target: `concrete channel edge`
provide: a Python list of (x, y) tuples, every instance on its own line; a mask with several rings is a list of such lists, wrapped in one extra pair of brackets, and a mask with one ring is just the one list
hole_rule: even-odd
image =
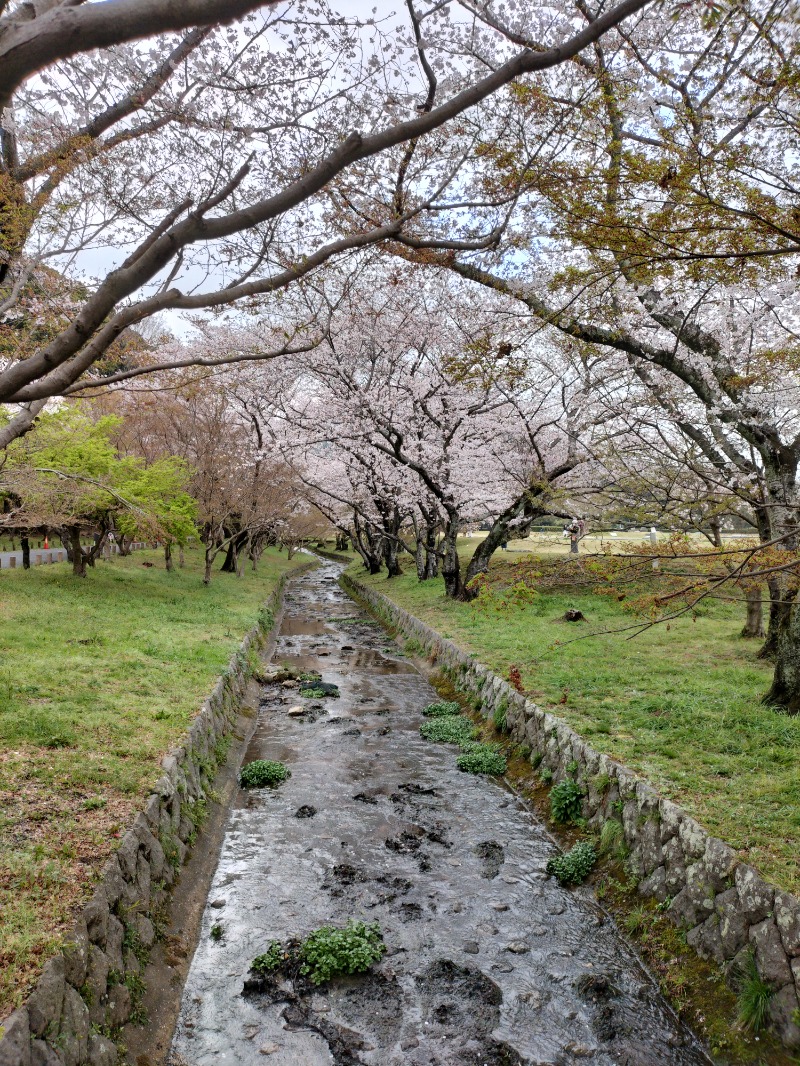
[(153, 945), (157, 933), (154, 918), (164, 906), (198, 835), (197, 810), (212, 790), (218, 764), (218, 746), (233, 730), (242, 698), (253, 673), (251, 653), (265, 648), (273, 632), (286, 581), (317, 564), (311, 561), (286, 573), (265, 603), (258, 623), (249, 631), (200, 709), (184, 739), (162, 759), (160, 778), (104, 868), (93, 895), (83, 909), (60, 952), (47, 961), (38, 982), (25, 1003), (0, 1024), (0, 1066), (116, 1066), (120, 1055), (111, 1034), (131, 1019), (136, 997), (131, 991), (141, 979), (142, 965), (139, 956)]
[(640, 895), (669, 903), (667, 912), (675, 924), (686, 931), (687, 943), (702, 957), (733, 969), (752, 950), (761, 977), (775, 989), (770, 1002), (770, 1028), (789, 1050), (800, 1050), (800, 900), (765, 881), (755, 869), (741, 861), (732, 847), (714, 837), (678, 805), (659, 795), (651, 784), (605, 754), (598, 753), (563, 720), (543, 710), (462, 649), (380, 593), (346, 573), (340, 578), (344, 589), (385, 624), (418, 643), (459, 688), (480, 700), (481, 713), (488, 718), (504, 708), (508, 732), (517, 743), (528, 745), (558, 782), (572, 776), (567, 768), (577, 764), (577, 780), (584, 786), (583, 815), (594, 829), (615, 818), (621, 824)]

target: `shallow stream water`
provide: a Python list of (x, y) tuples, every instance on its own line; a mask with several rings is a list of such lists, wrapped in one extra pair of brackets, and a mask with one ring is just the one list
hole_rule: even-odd
[[(263, 686), (257, 727), (244, 762), (263, 757), (286, 762), (293, 776), (277, 788), (240, 793), (230, 818), (184, 995), (172, 1053), (174, 1066), (363, 1064), (367, 1066), (482, 1066), (589, 1063), (595, 1066), (687, 1066), (711, 1061), (663, 1002), (655, 986), (586, 887), (566, 890), (544, 872), (555, 847), (537, 818), (501, 782), (457, 771), (454, 747), (420, 739), (421, 709), (437, 695), (385, 634), (337, 585), (340, 564), (327, 563), (290, 582), (274, 660), (318, 672), (341, 692), (337, 699), (305, 700), (279, 684)], [(251, 960), (273, 941), (305, 936), (323, 924), (344, 925), (351, 917), (379, 923), (389, 951), (367, 976), (339, 979), (307, 996), (242, 995)], [(289, 717), (287, 711), (303, 703), (305, 717)]]

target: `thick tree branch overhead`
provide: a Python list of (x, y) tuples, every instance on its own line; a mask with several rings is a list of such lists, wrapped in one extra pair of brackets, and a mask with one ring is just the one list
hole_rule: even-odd
[(263, 0), (104, 0), (104, 2), (73, 7), (55, 6), (31, 19), (15, 14), (0, 20), (0, 108), (7, 107), (13, 93), (28, 77), (57, 61), (98, 48), (104, 48), (170, 31), (229, 22), (270, 3)]

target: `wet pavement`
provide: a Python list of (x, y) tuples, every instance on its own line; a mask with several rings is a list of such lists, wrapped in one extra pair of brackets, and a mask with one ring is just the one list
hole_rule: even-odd
[[(589, 1063), (598, 1066), (690, 1065), (710, 1062), (665, 1005), (653, 983), (586, 887), (566, 891), (543, 871), (555, 847), (533, 815), (501, 782), (457, 771), (455, 746), (428, 743), (420, 738), (421, 709), (437, 695), (385, 634), (336, 584), (341, 565), (330, 563), (291, 581), (274, 661), (318, 672), (341, 690), (340, 698), (302, 699), (295, 688), (264, 685), (258, 725), (244, 762), (263, 757), (285, 762), (293, 776), (277, 788), (242, 793), (230, 819), (183, 998), (173, 1049), (173, 1064), (311, 1066), (333, 1063), (372, 1066), (482, 1066)], [(324, 924), (342, 926), (351, 918), (379, 923), (389, 951), (366, 976), (338, 979), (308, 995), (242, 995), (251, 960), (273, 941), (303, 936)], [(306, 712), (301, 718), (286, 713), (300, 703)]]

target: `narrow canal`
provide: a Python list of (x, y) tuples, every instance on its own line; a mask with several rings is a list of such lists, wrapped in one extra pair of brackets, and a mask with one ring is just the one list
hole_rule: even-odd
[[(364, 1064), (368, 1066), (482, 1066), (589, 1063), (599, 1066), (709, 1063), (690, 1033), (672, 1016), (649, 977), (586, 888), (565, 890), (544, 872), (554, 848), (540, 824), (502, 783), (457, 771), (454, 747), (425, 742), (419, 735), (422, 708), (437, 697), (424, 678), (337, 585), (340, 564), (327, 563), (290, 583), (274, 661), (318, 672), (341, 690), (339, 699), (305, 700), (278, 682), (263, 687), (258, 725), (244, 761), (263, 758), (286, 762), (293, 776), (277, 788), (240, 793), (230, 819), (184, 995), (171, 1058), (176, 1066)], [(307, 996), (242, 995), (250, 961), (273, 941), (303, 936), (322, 925), (344, 925), (351, 917), (379, 923), (389, 951), (366, 976), (338, 979)]]

